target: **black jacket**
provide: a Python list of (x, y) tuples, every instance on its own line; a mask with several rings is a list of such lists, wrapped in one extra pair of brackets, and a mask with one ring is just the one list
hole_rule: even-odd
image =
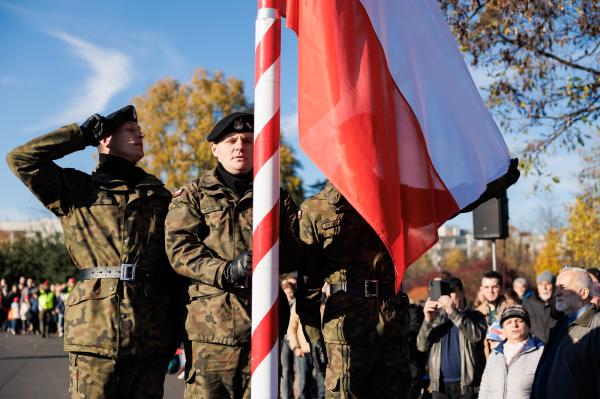
[(531, 323), (531, 328), (530, 333), (538, 338), (546, 344), (548, 341), (550, 329), (556, 325), (564, 316), (563, 313), (555, 310), (555, 299), (553, 295), (548, 302), (541, 300), (536, 293), (523, 303), (524, 309), (528, 312)]

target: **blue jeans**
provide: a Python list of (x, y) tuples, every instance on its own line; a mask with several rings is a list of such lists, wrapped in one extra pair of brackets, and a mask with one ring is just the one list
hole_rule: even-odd
[(281, 370), (280, 393), (280, 397), (283, 399), (294, 399), (293, 391), (294, 371), (294, 354), (290, 347), (286, 335), (281, 343), (281, 353), (280, 357), (281, 361)]

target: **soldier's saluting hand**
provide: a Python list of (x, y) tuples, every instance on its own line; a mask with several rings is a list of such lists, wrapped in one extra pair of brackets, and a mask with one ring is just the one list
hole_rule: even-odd
[[(8, 164), (15, 174), (49, 210), (59, 217), (63, 227), (65, 243), (72, 259), (79, 270), (79, 280), (66, 300), (64, 346), (69, 355), (70, 393), (73, 398), (162, 398), (164, 378), (170, 358), (178, 344), (177, 339), (180, 335), (177, 308), (178, 277), (169, 266), (164, 247), (164, 221), (171, 195), (159, 180), (135, 165), (144, 155), (143, 141), (144, 135), (138, 123), (135, 107), (129, 105), (105, 117), (96, 113), (80, 125), (71, 124), (32, 140), (10, 152), (7, 157)], [(88, 146), (98, 147), (99, 165), (91, 175), (74, 169), (60, 167), (53, 161)]]

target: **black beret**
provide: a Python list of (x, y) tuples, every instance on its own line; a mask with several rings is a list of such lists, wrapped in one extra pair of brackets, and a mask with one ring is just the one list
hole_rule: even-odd
[(207, 137), (208, 142), (218, 142), (224, 136), (229, 133), (250, 132), (254, 133), (254, 115), (250, 113), (234, 112), (221, 119), (215, 126)]
[(108, 132), (113, 130), (117, 128), (121, 124), (125, 122), (131, 121), (137, 123), (137, 113), (135, 107), (132, 105), (128, 105), (106, 116), (104, 121), (105, 125), (104, 129)]

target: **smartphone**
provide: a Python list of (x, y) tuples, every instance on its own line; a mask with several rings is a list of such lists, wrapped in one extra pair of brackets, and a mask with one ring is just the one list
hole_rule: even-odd
[(430, 299), (436, 301), (443, 295), (449, 295), (451, 290), (447, 282), (440, 280), (432, 280), (429, 285)]

